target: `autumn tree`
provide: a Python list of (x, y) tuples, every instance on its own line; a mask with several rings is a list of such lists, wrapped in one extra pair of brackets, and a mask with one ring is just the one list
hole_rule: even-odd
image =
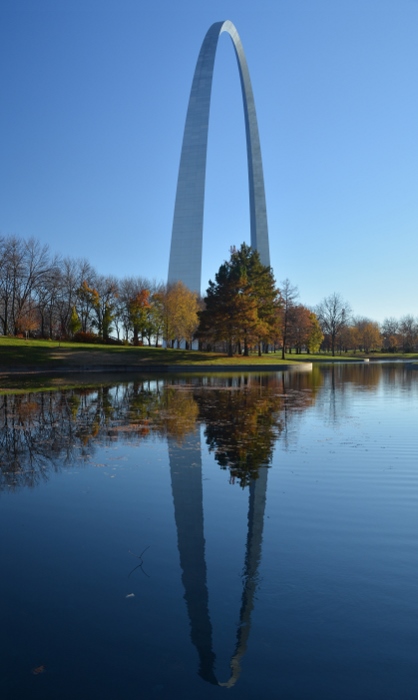
[(319, 321), (316, 314), (311, 311), (310, 314), (310, 330), (308, 336), (306, 345), (307, 345), (308, 352), (314, 354), (318, 352), (324, 337), (321, 328)]
[(39, 313), (35, 301), (32, 297), (28, 297), (19, 310), (19, 313), (15, 320), (15, 334), (23, 334), (26, 336), (31, 333), (36, 332), (39, 326)]
[[(282, 299), (282, 304), (288, 308), (285, 314), (282, 310), (282, 347), (291, 349), (293, 346), (298, 354), (305, 348), (310, 353), (317, 353), (324, 337), (316, 314), (311, 310), (302, 304), (297, 304), (289, 302), (288, 291), (285, 286), (285, 300)], [(284, 331), (283, 326), (286, 326)]]
[(335, 355), (335, 350), (338, 339), (343, 330), (348, 325), (351, 311), (349, 304), (342, 299), (340, 295), (335, 292), (322, 300), (316, 309), (316, 314), (320, 323), (323, 334), (328, 338), (333, 356)]
[[(255, 340), (258, 346), (259, 356), (263, 348), (267, 349), (268, 343), (272, 342), (277, 331), (278, 315), (277, 313), (281, 305), (280, 295), (276, 285), (271, 267), (262, 264), (258, 253), (249, 246), (243, 243), (239, 249), (232, 248), (231, 262), (240, 274), (247, 287), (246, 291), (255, 306), (256, 317), (254, 331)], [(244, 347), (244, 353), (248, 355), (248, 342)]]
[(115, 314), (115, 325), (119, 336), (121, 326), (124, 331), (125, 340), (133, 336), (133, 341), (136, 346), (139, 342), (139, 337), (143, 341), (148, 329), (150, 304), (151, 284), (148, 279), (141, 277), (127, 277), (122, 280), (119, 285), (119, 294)]
[(98, 334), (104, 341), (107, 341), (112, 331), (112, 324), (114, 317), (116, 304), (116, 300), (118, 296), (118, 284), (116, 278), (109, 276), (98, 276), (95, 281), (96, 283), (96, 289), (94, 289), (92, 298), (93, 304), (92, 310), (94, 315), (93, 325), (97, 328)]
[(356, 318), (353, 323), (353, 327), (355, 340), (355, 345), (359, 350), (367, 353), (373, 350), (381, 349), (380, 348), (382, 344), (381, 339), (381, 335), (378, 323), (366, 318)]
[(173, 347), (177, 344), (178, 348), (184, 342), (191, 347), (198, 324), (198, 311), (199, 307), (198, 294), (190, 290), (180, 281), (163, 287), (154, 294), (154, 302), (159, 305), (163, 327), (163, 336), (168, 347)]
[(271, 268), (262, 265), (258, 253), (244, 243), (239, 249), (231, 248), (231, 257), (221, 265), (215, 276), (215, 282), (210, 280), (204, 301), (204, 307), (199, 314), (199, 337), (210, 342), (226, 342), (228, 349), (228, 354), (232, 357), (234, 346), (243, 347), (244, 354), (248, 355), (250, 346), (257, 345), (260, 355), (263, 344), (273, 340), (276, 332), (279, 298)]
[(342, 328), (338, 335), (337, 346), (341, 355), (342, 352), (346, 352), (351, 349), (358, 349), (360, 341), (358, 332), (355, 326), (348, 324)]
[(159, 295), (164, 286), (153, 282), (150, 287), (150, 307), (147, 312), (147, 318), (145, 330), (145, 335), (150, 346), (154, 340), (155, 346), (159, 346), (159, 342), (163, 335), (164, 325), (164, 317), (163, 306)]
[(72, 337), (78, 332), (81, 330), (81, 324), (75, 305), (72, 310), (70, 320), (68, 325), (68, 329), (71, 336)]
[(289, 338), (292, 345), (299, 353), (305, 348), (312, 353), (318, 352), (321, 343), (323, 339), (323, 335), (316, 314), (302, 304), (298, 304), (294, 306), (290, 315), (289, 334)]
[[(240, 316), (243, 312), (243, 300), (239, 303), (240, 290), (244, 287), (241, 277), (235, 278), (231, 273), (229, 263), (224, 263), (219, 269), (215, 276), (215, 283), (211, 279), (204, 300), (204, 307), (199, 313), (198, 337), (210, 343), (226, 342), (228, 350), (228, 355), (232, 357), (234, 345), (241, 339), (241, 329)], [(246, 309), (244, 324), (247, 325), (251, 309)]]
[(148, 289), (142, 289), (135, 294), (129, 301), (128, 307), (129, 313), (129, 322), (133, 332), (133, 341), (134, 345), (138, 345), (139, 341), (139, 333), (143, 337), (146, 331), (148, 320), (148, 312), (150, 308), (150, 293)]

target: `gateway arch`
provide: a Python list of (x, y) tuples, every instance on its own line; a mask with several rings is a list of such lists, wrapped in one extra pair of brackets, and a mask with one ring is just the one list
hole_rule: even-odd
[(201, 286), (202, 242), (206, 161), (211, 91), (215, 56), (220, 33), (227, 32), (232, 39), (238, 64), (242, 92), (245, 122), (248, 169), (250, 213), (251, 243), (252, 248), (258, 251), (263, 265), (270, 266), (267, 218), (261, 152), (254, 100), (248, 68), (241, 40), (233, 23), (229, 21), (216, 22), (210, 27), (203, 41), (196, 65), (189, 101), (184, 133), (178, 178), (171, 244), (168, 279), (169, 284), (180, 280), (191, 290), (200, 293)]

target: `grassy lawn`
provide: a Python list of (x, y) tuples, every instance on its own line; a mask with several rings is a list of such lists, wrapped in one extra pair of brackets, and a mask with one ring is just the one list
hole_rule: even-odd
[[(95, 365), (128, 365), (140, 369), (141, 366), (190, 365), (195, 366), (230, 365), (238, 368), (243, 365), (252, 365), (259, 366), (286, 363), (360, 360), (365, 357), (364, 353), (347, 354), (332, 356), (328, 354), (319, 354), (315, 355), (287, 353), (284, 362), (279, 352), (266, 354), (260, 357), (255, 354), (248, 357), (240, 356), (228, 357), (224, 354), (195, 351), (179, 350), (150, 347), (119, 346), (36, 340), (27, 340), (5, 337), (0, 337), (0, 370), (25, 368), (56, 369)], [(370, 359), (418, 359), (418, 354), (403, 355), (373, 353)]]
[[(338, 355), (322, 354), (315, 355), (287, 353), (284, 362), (279, 352), (266, 354), (261, 357), (254, 354), (249, 357), (237, 356), (230, 358), (224, 354), (148, 347), (116, 346), (50, 341), (24, 340), (0, 336), (0, 372), (5, 372), (0, 378), (0, 394), (31, 391), (52, 390), (101, 384), (106, 385), (122, 377), (127, 380), (129, 375), (114, 375), (111, 368), (118, 365), (129, 366), (135, 374), (144, 368), (169, 366), (203, 368), (211, 367), (212, 371), (217, 365), (230, 366), (233, 371), (252, 364), (256, 370), (264, 366), (297, 364), (301, 362), (360, 361), (366, 356), (362, 353)], [(418, 354), (403, 355), (373, 353), (370, 359), (405, 360), (418, 360)], [(103, 367), (103, 371), (92, 374), (83, 370), (90, 367)], [(43, 370), (56, 370), (56, 374), (42, 374)], [(29, 374), (34, 370), (40, 370), (41, 374)], [(82, 373), (78, 372), (77, 368), (82, 368)], [(14, 375), (13, 370), (19, 371)]]
[(354, 361), (360, 361), (368, 357), (371, 361), (376, 360), (418, 360), (418, 353), (412, 353), (408, 354), (404, 353), (382, 353), (378, 352), (366, 353), (359, 351), (355, 353), (351, 352), (340, 354), (333, 356), (329, 353), (307, 354), (302, 353), (297, 355), (294, 353), (286, 353), (286, 361), (290, 360), (306, 362), (324, 362), (333, 361), (337, 362)]
[[(252, 364), (257, 365), (282, 363), (279, 353), (264, 355), (260, 358), (256, 354), (249, 357), (237, 356), (230, 358), (223, 354), (196, 351), (178, 350), (150, 347), (119, 346), (36, 340), (27, 340), (4, 337), (0, 337), (0, 369), (26, 367), (53, 368), (94, 365), (128, 365), (132, 366), (151, 365), (161, 366), (166, 365), (245, 365)], [(289, 357), (285, 364), (294, 359)]]

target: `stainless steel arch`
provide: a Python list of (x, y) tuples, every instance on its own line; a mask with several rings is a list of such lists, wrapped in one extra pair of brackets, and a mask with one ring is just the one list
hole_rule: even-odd
[(226, 31), (231, 37), (234, 47), (239, 69), (244, 109), (247, 149), (250, 209), (251, 246), (258, 251), (263, 265), (270, 265), (267, 219), (261, 152), (254, 100), (248, 68), (241, 40), (233, 23), (229, 21), (216, 22), (210, 27), (204, 39), (197, 62), (190, 95), (183, 140), (178, 179), (172, 234), (168, 279), (169, 284), (180, 280), (192, 290), (200, 293), (205, 179), (210, 102), (214, 63), (219, 35)]

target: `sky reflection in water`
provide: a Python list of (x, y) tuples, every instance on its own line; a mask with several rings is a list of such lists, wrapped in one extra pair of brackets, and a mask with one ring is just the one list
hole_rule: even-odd
[(403, 365), (357, 364), (315, 368), (312, 373), (148, 380), (87, 389), (6, 396), (0, 399), (0, 499), (1, 553), (2, 695), (8, 698), (190, 698), (232, 693), (240, 698), (267, 697), (300, 698), (413, 698), (418, 679), (415, 656), (418, 642), (416, 581), (418, 564), (416, 548), (418, 486), (416, 473), (418, 373)]

